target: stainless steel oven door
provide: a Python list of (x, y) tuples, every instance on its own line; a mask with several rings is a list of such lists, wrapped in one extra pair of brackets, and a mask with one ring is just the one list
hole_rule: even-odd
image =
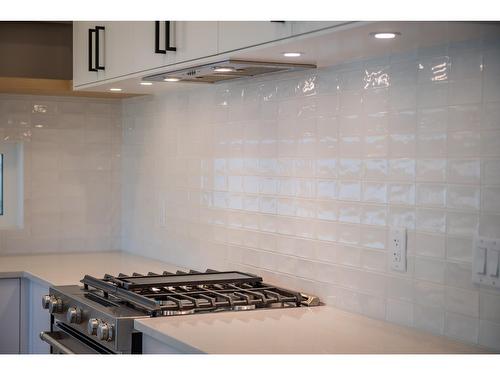
[(40, 339), (50, 345), (52, 354), (114, 354), (110, 350), (94, 342), (86, 337), (82, 334), (61, 322), (55, 322), (53, 326), (53, 331), (43, 332), (40, 333)]

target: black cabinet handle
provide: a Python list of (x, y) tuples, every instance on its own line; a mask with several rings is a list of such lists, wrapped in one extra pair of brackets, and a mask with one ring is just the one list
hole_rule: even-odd
[(165, 49), (161, 49), (160, 46), (160, 21), (155, 21), (155, 53), (164, 54), (168, 51), (176, 51), (176, 47), (171, 46), (170, 33), (170, 21), (164, 21), (165, 23)]
[(155, 53), (166, 54), (166, 50), (164, 50), (160, 49), (160, 21), (155, 21)]
[(171, 45), (170, 34), (170, 21), (165, 21), (165, 32), (166, 50), (169, 51), (176, 51), (176, 47), (175, 47)]
[(96, 30), (94, 29), (89, 29), (88, 32), (88, 70), (91, 71), (97, 72), (98, 71), (93, 65), (93, 36), (96, 32)]
[(95, 56), (95, 65), (97, 70), (105, 70), (105, 66), (103, 65), (99, 65), (100, 61), (99, 52), (100, 48), (99, 43), (99, 35), (101, 30), (104, 31), (106, 27), (102, 26), (96, 26), (95, 29), (96, 33), (96, 37)]

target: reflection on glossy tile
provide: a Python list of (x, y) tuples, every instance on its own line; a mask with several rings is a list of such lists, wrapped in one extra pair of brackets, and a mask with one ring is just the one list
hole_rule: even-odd
[[(102, 181), (122, 182), (123, 249), (139, 253), (147, 251), (164, 260), (189, 264), (195, 253), (199, 263), (213, 263), (214, 257), (199, 248), (228, 247), (230, 264), (257, 274), (270, 274), (278, 281), (317, 291), (321, 299), (345, 309), (467, 341), (498, 345), (488, 330), (495, 331), (497, 305), (479, 296), (479, 316), (477, 312), (479, 292), (470, 280), (472, 239), (476, 232), (495, 238), (500, 236), (500, 135), (499, 44), (467, 40), (368, 60), (360, 60), (328, 68), (294, 73), (176, 93), (126, 100), (123, 105), (123, 151), (118, 147), (109, 152), (101, 146), (117, 138), (108, 123), (117, 109), (105, 106), (93, 108), (93, 117), (85, 118), (89, 107), (55, 106), (56, 113), (31, 113), (33, 103), (0, 102), (3, 112), (7, 107), (8, 118), (1, 117), (1, 136), (24, 137), (15, 127), (30, 132), (30, 148), (40, 156), (31, 160), (33, 197), (40, 196), (46, 203), (35, 202), (30, 209), (39, 216), (31, 225), (37, 234), (57, 230), (57, 226), (43, 226), (42, 219), (58, 208), (49, 180), (60, 178), (66, 186), (83, 181), (79, 161), (89, 151), (83, 142), (92, 140), (93, 157), (83, 162), (86, 169), (102, 168)], [(387, 230), (390, 225), (408, 228), (408, 270), (404, 274), (389, 270), (387, 258)], [(155, 224), (157, 191), (164, 193), (168, 202), (168, 224), (166, 229)], [(58, 203), (71, 212), (80, 210), (73, 200), (83, 198), (68, 186), (63, 189), (69, 195)], [(65, 224), (68, 234), (78, 229), (77, 219)], [(107, 179), (106, 174), (122, 163), (123, 171)], [(101, 177), (93, 172), (84, 177), (97, 183)], [(33, 121), (47, 124), (47, 129), (33, 129)], [(0, 248), (16, 243), (7, 237)], [(96, 237), (96, 246), (107, 241)]]
[(480, 192), (479, 187), (473, 186), (454, 185), (450, 185), (448, 188), (447, 206), (451, 208), (477, 210), (479, 209), (480, 201), (479, 203)]
[(438, 184), (429, 184), (423, 183), (421, 184), (417, 184), (417, 205), (426, 206), (431, 206), (444, 207), (446, 204), (446, 195), (447, 191), (446, 189), (446, 185)]
[(388, 197), (389, 203), (397, 204), (412, 205), (415, 203), (415, 184), (390, 184), (388, 190)]
[(447, 159), (421, 159), (417, 160), (416, 173), (416, 177), (417, 181), (436, 182), (444, 182), (446, 179), (446, 171)]

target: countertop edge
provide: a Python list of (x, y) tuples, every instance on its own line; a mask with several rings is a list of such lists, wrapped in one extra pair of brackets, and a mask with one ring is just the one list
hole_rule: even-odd
[(159, 330), (154, 329), (148, 326), (143, 323), (144, 320), (149, 320), (147, 319), (134, 319), (134, 328), (139, 331), (146, 335), (151, 337), (167, 345), (179, 350), (183, 352), (187, 352), (190, 354), (207, 354), (207, 353), (195, 347), (190, 345), (183, 341), (180, 341), (166, 334)]
[(30, 281), (34, 281), (45, 286), (49, 287), (53, 285), (52, 283), (28, 271), (3, 271), (1, 272), (0, 273), (0, 279), (21, 278), (26, 278), (30, 280)]

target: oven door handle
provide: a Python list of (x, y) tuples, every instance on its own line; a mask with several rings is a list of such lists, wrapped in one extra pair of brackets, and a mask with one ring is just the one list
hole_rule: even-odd
[(73, 351), (63, 344), (59, 342), (56, 338), (53, 337), (54, 333), (52, 332), (41, 332), (40, 334), (40, 338), (43, 342), (44, 341), (55, 348), (61, 352), (65, 354), (75, 354)]

